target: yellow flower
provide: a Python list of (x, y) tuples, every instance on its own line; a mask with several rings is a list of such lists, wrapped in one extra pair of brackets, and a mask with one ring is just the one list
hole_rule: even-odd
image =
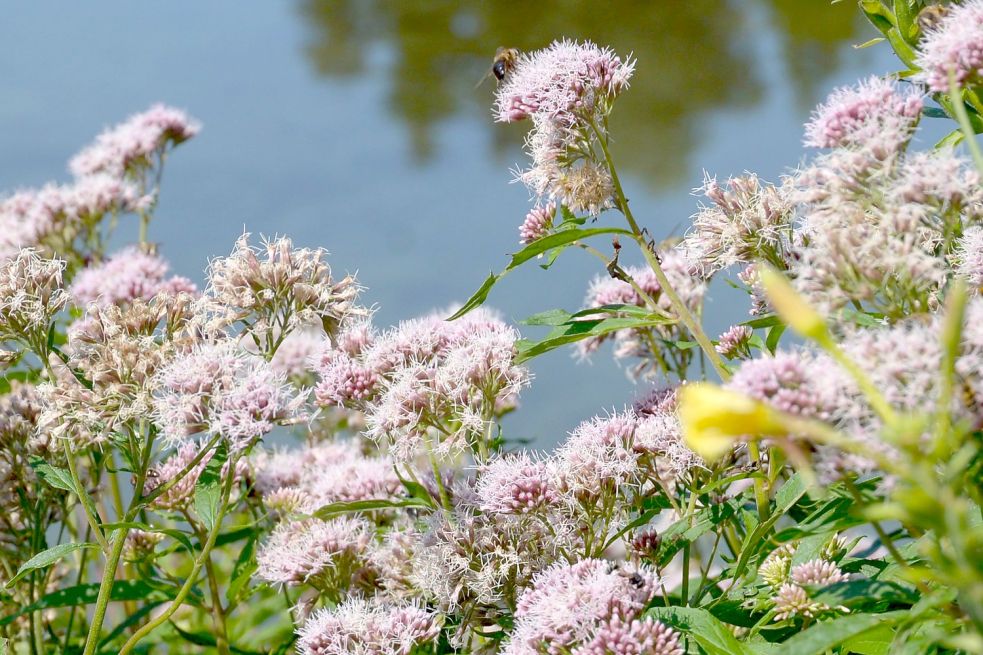
[(779, 414), (768, 406), (745, 395), (710, 384), (703, 383), (684, 386), (680, 391), (679, 412), (685, 442), (688, 447), (708, 461), (713, 461), (730, 452), (736, 442), (743, 437), (785, 433), (784, 427)]
[(771, 304), (784, 322), (799, 334), (817, 341), (822, 341), (828, 337), (827, 325), (824, 318), (799, 295), (785, 277), (769, 265), (759, 265), (759, 275), (769, 300)]

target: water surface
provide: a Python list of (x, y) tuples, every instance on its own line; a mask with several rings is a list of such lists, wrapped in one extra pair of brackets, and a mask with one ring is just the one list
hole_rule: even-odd
[[(200, 137), (179, 149), (168, 163), (159, 215), (151, 233), (178, 271), (200, 281), (207, 257), (227, 252), (240, 232), (290, 234), (299, 244), (327, 246), (335, 270), (357, 271), (382, 325), (466, 299), (490, 270), (500, 268), (516, 245), (516, 229), (528, 207), (527, 192), (511, 182), (510, 168), (521, 160), (522, 125), (501, 126), (491, 122), (492, 83), (474, 88), (499, 44), (532, 50), (558, 37), (589, 38), (637, 57), (636, 75), (613, 115), (614, 151), (637, 217), (658, 237), (684, 232), (697, 201), (689, 195), (707, 170), (722, 177), (752, 170), (771, 180), (801, 160), (801, 124), (828, 89), (873, 72), (890, 71), (895, 63), (887, 49), (853, 50), (872, 35), (850, 2), (832, 6), (825, 0), (667, 0), (660, 2), (428, 2), (303, 0), (245, 4), (229, 1), (21, 3), (0, 26), (0, 188), (11, 189), (66, 178), (66, 159), (103, 127), (160, 100), (187, 109), (206, 125)], [(537, 379), (509, 426), (512, 433), (548, 446), (582, 419), (628, 402), (638, 391), (603, 353), (590, 365), (575, 363), (567, 352), (556, 352), (532, 364)], [(534, 267), (508, 277), (489, 300), (512, 321), (549, 307), (577, 308), (596, 265), (582, 254), (571, 251), (547, 274)], [(708, 331), (716, 335), (744, 312), (721, 290), (707, 308)]]

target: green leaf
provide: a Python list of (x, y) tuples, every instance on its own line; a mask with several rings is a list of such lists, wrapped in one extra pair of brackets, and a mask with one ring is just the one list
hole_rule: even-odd
[(844, 642), (844, 652), (854, 653), (857, 655), (889, 655), (894, 633), (890, 626), (885, 625), (881, 625), (858, 635)]
[(732, 577), (739, 578), (744, 572), (751, 558), (760, 548), (765, 538), (772, 528), (807, 491), (807, 487), (800, 474), (796, 473), (777, 492), (775, 498), (775, 505), (769, 518), (757, 526), (747, 534), (741, 548), (741, 553), (735, 565)]
[(908, 611), (897, 611), (879, 614), (858, 614), (841, 616), (833, 620), (820, 623), (794, 635), (783, 643), (784, 652), (800, 655), (822, 655), (852, 639), (859, 637), (872, 630), (890, 626), (909, 616)]
[(221, 498), (222, 468), (227, 460), (228, 452), (224, 442), (221, 442), (213, 454), (196, 482), (194, 496), (194, 504), (195, 512), (201, 520), (207, 531), (211, 531), (217, 520)]
[(649, 316), (645, 318), (633, 317), (613, 317), (572, 319), (555, 327), (543, 340), (536, 342), (528, 340), (521, 340), (516, 343), (517, 351), (516, 362), (521, 363), (567, 344), (573, 343), (587, 338), (600, 336), (625, 329), (642, 329), (674, 322), (670, 319)]
[(886, 40), (884, 37), (875, 37), (863, 43), (854, 45), (853, 48), (856, 49), (865, 49), (883, 42)]
[[(35, 611), (53, 608), (88, 605), (96, 602), (100, 585), (97, 582), (72, 586), (47, 594), (32, 604), (20, 609), (17, 613), (5, 616), (0, 621), (0, 626), (7, 625), (21, 616)], [(178, 589), (170, 585), (133, 580), (117, 580), (113, 584), (110, 594), (110, 601), (144, 601), (150, 603), (160, 603), (175, 597)], [(191, 594), (186, 601), (192, 604), (199, 604), (198, 596)]]
[[(193, 632), (187, 631), (181, 628), (173, 621), (169, 621), (172, 628), (187, 642), (195, 645), (215, 647), (217, 644), (215, 637), (208, 633), (204, 632)], [(237, 655), (265, 655), (263, 653), (241, 649), (230, 644), (229, 648), (231, 652)]]
[(905, 605), (913, 605), (918, 599), (918, 594), (896, 583), (869, 579), (858, 579), (829, 585), (813, 596), (817, 602), (822, 602), (834, 607), (845, 606), (852, 610), (859, 609), (869, 612), (878, 607), (882, 611), (890, 606)]
[(869, 21), (881, 32), (886, 34), (888, 31), (896, 26), (896, 20), (892, 12), (879, 0), (860, 0), (859, 4), (861, 9)]
[(232, 572), (229, 585), (226, 592), (226, 597), (230, 602), (234, 602), (240, 593), (248, 584), (252, 575), (258, 567), (255, 557), (256, 549), (256, 536), (252, 535), (248, 540), (240, 552)]
[[(529, 244), (517, 253), (513, 254), (507, 267), (499, 274), (490, 274), (478, 289), (460, 309), (446, 320), (456, 320), (484, 303), (494, 285), (508, 273), (524, 263), (542, 254), (555, 249), (562, 250), (578, 241), (591, 237), (604, 234), (632, 235), (630, 231), (620, 228), (605, 227), (582, 229), (576, 228), (564, 229), (537, 240)], [(550, 254), (551, 262), (558, 256), (560, 252)]]
[(770, 315), (749, 320), (742, 323), (739, 325), (750, 327), (754, 329), (765, 328), (769, 328), (783, 323), (777, 315)]
[(314, 511), (311, 515), (322, 520), (336, 515), (385, 509), (414, 507), (418, 508), (431, 507), (428, 503), (418, 498), (412, 497), (401, 499), (373, 499), (357, 501), (344, 501), (327, 504)]
[(74, 542), (57, 545), (47, 549), (35, 555), (21, 566), (14, 577), (4, 587), (9, 588), (16, 582), (32, 571), (45, 568), (53, 564), (67, 555), (78, 550), (85, 549), (99, 549), (98, 544), (85, 542), (77, 543)]
[(76, 492), (74, 483), (68, 470), (52, 466), (39, 457), (31, 457), (30, 464), (37, 474), (45, 483), (54, 488), (74, 493)]
[(785, 324), (778, 324), (769, 329), (765, 343), (766, 347), (770, 353), (774, 354), (779, 344), (781, 338), (786, 329)]
[(964, 141), (964, 135), (961, 129), (957, 128), (949, 133), (937, 142), (934, 147), (936, 150), (948, 148), (954, 148)]
[[(746, 644), (740, 642), (728, 628), (705, 609), (684, 607), (656, 607), (647, 611), (646, 615), (657, 619), (685, 633), (696, 642), (709, 655), (755, 655), (754, 651)], [(798, 653), (798, 651), (787, 650), (782, 652)]]

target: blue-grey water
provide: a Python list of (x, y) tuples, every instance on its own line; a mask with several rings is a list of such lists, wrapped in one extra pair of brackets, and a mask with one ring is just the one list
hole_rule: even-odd
[[(522, 127), (492, 124), (489, 107), (494, 84), (473, 88), (499, 44), (535, 49), (558, 37), (591, 38), (639, 59), (632, 87), (619, 101), (613, 122), (614, 152), (637, 216), (658, 237), (684, 232), (698, 201), (689, 194), (705, 170), (722, 177), (752, 170), (771, 180), (801, 160), (801, 124), (827, 90), (873, 72), (889, 72), (896, 63), (884, 47), (856, 51), (852, 46), (873, 36), (850, 2), (830, 6), (827, 0), (666, 0), (659, 2), (333, 2), (310, 0), (247, 3), (225, 2), (31, 2), (8, 7), (0, 27), (0, 186), (7, 190), (67, 178), (66, 161), (102, 128), (160, 100), (186, 109), (205, 123), (201, 136), (181, 147), (167, 163), (161, 204), (151, 233), (178, 272), (200, 281), (207, 258), (228, 252), (240, 232), (289, 234), (298, 244), (327, 247), (336, 271), (357, 271), (382, 325), (461, 301), (516, 248), (516, 229), (529, 206), (527, 192), (511, 181), (510, 167), (521, 161)], [(591, 364), (579, 364), (561, 350), (531, 363), (536, 379), (509, 425), (510, 433), (549, 446), (587, 416), (629, 402), (638, 390), (604, 352)], [(490, 302), (513, 321), (551, 307), (576, 309), (597, 266), (584, 255), (570, 250), (549, 273), (534, 266), (511, 275), (493, 291)], [(716, 335), (746, 311), (721, 288), (706, 309), (708, 331)]]

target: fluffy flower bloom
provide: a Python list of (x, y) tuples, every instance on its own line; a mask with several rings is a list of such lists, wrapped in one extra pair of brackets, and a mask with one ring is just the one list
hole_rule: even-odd
[(780, 266), (787, 258), (790, 247), (793, 206), (786, 188), (762, 183), (756, 175), (748, 174), (741, 177), (729, 179), (725, 185), (719, 184), (715, 178), (707, 176), (702, 187), (698, 191), (711, 201), (711, 205), (702, 207), (693, 218), (693, 227), (680, 245), (687, 258), (706, 275), (739, 263), (747, 263), (763, 259)]
[(310, 329), (293, 332), (278, 347), (271, 361), (271, 365), (274, 371), (300, 383), (307, 383), (313, 376), (314, 364), (329, 346), (327, 336), (320, 330)]
[(733, 359), (747, 356), (750, 354), (749, 347), (749, 341), (753, 335), (753, 329), (745, 325), (734, 325), (722, 334), (721, 334), (715, 347), (716, 351), (728, 359)]
[(589, 642), (573, 650), (572, 655), (684, 655), (685, 651), (681, 645), (679, 634), (664, 624), (650, 617), (642, 619), (625, 620), (616, 614), (609, 622), (601, 627)]
[(914, 92), (900, 92), (894, 83), (877, 77), (872, 77), (853, 87), (841, 87), (831, 93), (824, 104), (819, 106), (806, 126), (805, 145), (822, 148), (882, 146), (886, 152), (892, 152), (909, 139), (920, 116), (923, 104), (922, 96)]
[(26, 338), (32, 341), (39, 338), (47, 339), (48, 328), (55, 315), (67, 306), (69, 297), (63, 288), (64, 261), (56, 259), (43, 259), (35, 249), (20, 250), (16, 257), (0, 264), (0, 339), (15, 339)]
[(788, 579), (791, 566), (791, 561), (797, 545), (789, 543), (772, 550), (759, 566), (758, 571), (759, 577), (776, 590), (782, 586)]
[(326, 252), (322, 249), (294, 248), (290, 239), (283, 237), (265, 241), (261, 250), (250, 247), (247, 233), (237, 240), (235, 248), (229, 256), (212, 259), (208, 269), (208, 294), (226, 313), (228, 322), (242, 321), (256, 335), (265, 336), (278, 327), (289, 330), (306, 325), (320, 325), (329, 336), (334, 335), (345, 319), (366, 314), (365, 310), (355, 305), (360, 289), (353, 275), (337, 280), (332, 277), (331, 269), (324, 260)]
[(319, 609), (298, 631), (298, 651), (303, 655), (408, 655), (415, 647), (431, 641), (439, 634), (441, 623), (438, 617), (432, 612), (419, 606), (410, 604), (390, 605), (372, 604), (368, 601), (360, 599), (350, 599), (335, 607)]
[(582, 644), (587, 645), (618, 617), (618, 623), (633, 620), (644, 607), (654, 593), (655, 578), (643, 568), (638, 570), (615, 568), (610, 563), (595, 559), (587, 559), (573, 564), (557, 563), (535, 576), (532, 586), (521, 594), (517, 605), (515, 629), (503, 652), (512, 655), (539, 653), (558, 654)]
[(532, 209), (528, 213), (519, 229), (520, 237), (520, 243), (525, 244), (529, 244), (543, 237), (552, 229), (556, 210), (556, 205), (551, 203), (545, 205), (537, 206)]
[(609, 102), (627, 86), (634, 67), (634, 62), (624, 62), (609, 49), (601, 48), (590, 42), (578, 43), (568, 40), (554, 42), (546, 49), (521, 55), (513, 70), (496, 92), (496, 119), (505, 122), (521, 120), (537, 114), (560, 122), (573, 122), (572, 114), (590, 112)]
[(815, 373), (819, 365), (830, 366), (829, 361), (820, 363), (807, 351), (793, 352), (780, 352), (776, 355), (745, 361), (726, 385), (732, 389), (769, 404), (783, 412), (819, 419), (828, 418), (835, 399), (830, 396), (835, 391), (816, 383), (822, 379)]
[(959, 245), (956, 252), (957, 268), (958, 273), (966, 278), (970, 285), (978, 289), (983, 287), (983, 227), (973, 226), (965, 231), (959, 241)]
[(152, 157), (163, 152), (168, 145), (177, 145), (195, 136), (200, 130), (200, 125), (183, 111), (158, 103), (146, 111), (132, 116), (124, 122), (101, 133), (93, 143), (78, 153), (69, 164), (70, 172), (79, 177), (90, 176), (97, 173), (106, 173), (120, 177), (137, 167), (149, 167), (153, 165)]
[(806, 590), (799, 586), (791, 583), (786, 583), (780, 587), (773, 601), (775, 606), (774, 621), (782, 621), (796, 616), (812, 618), (829, 609), (826, 604), (813, 601)]
[(949, 73), (953, 74), (958, 85), (962, 87), (978, 84), (983, 76), (983, 3), (979, 0), (970, 0), (964, 4), (952, 4), (949, 12), (934, 29), (928, 32), (920, 45), (916, 63), (922, 70), (916, 77), (927, 84), (932, 91), (947, 93), (949, 89)]
[(682, 429), (678, 417), (673, 413), (663, 411), (646, 414), (639, 417), (635, 428), (633, 444), (634, 451), (652, 458), (656, 468), (655, 472), (659, 479), (671, 482), (684, 477), (691, 469), (704, 466), (703, 460), (685, 445), (682, 436)]
[(233, 341), (201, 344), (189, 352), (178, 355), (156, 374), (154, 408), (165, 437), (173, 442), (180, 441), (192, 434), (205, 430), (226, 437), (234, 448), (244, 447), (251, 439), (265, 435), (279, 422), (295, 415), (304, 399), (295, 395), (282, 374), (277, 374), (265, 360), (242, 351)]
[(197, 289), (193, 283), (186, 278), (178, 276), (167, 277), (169, 266), (163, 258), (134, 247), (129, 247), (115, 254), (100, 264), (86, 268), (76, 275), (71, 288), (75, 303), (82, 306), (91, 303), (104, 305), (126, 303), (137, 298), (148, 300), (162, 291), (173, 293), (195, 293)]
[(352, 584), (352, 579), (365, 565), (366, 552), (372, 537), (371, 527), (365, 520), (343, 517), (325, 521), (316, 519), (278, 524), (267, 541), (262, 544), (257, 552), (257, 574), (261, 580), (278, 584), (298, 584), (308, 582), (320, 588), (335, 590), (346, 589)]
[(482, 511), (507, 514), (519, 514), (532, 512), (543, 506), (556, 502), (559, 495), (549, 461), (533, 460), (527, 453), (505, 454), (494, 459), (480, 469), (476, 491)]
[(845, 581), (849, 579), (849, 575), (842, 572), (834, 563), (821, 559), (814, 559), (791, 568), (790, 577), (795, 584), (802, 586), (810, 585), (819, 586), (826, 586)]
[(594, 497), (605, 490), (637, 483), (639, 473), (637, 456), (633, 448), (637, 417), (630, 411), (604, 418), (596, 417), (582, 423), (575, 429), (557, 451), (557, 469), (562, 488), (578, 496)]

